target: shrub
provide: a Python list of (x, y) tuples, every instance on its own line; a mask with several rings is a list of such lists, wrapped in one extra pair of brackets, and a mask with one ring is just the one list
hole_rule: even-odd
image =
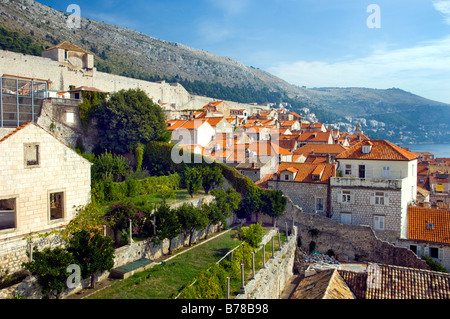
[(95, 157), (91, 170), (92, 180), (97, 181), (105, 179), (110, 179), (117, 182), (122, 181), (127, 174), (131, 170), (131, 165), (129, 161), (124, 157), (120, 155), (115, 155), (107, 151)]
[(258, 248), (259, 245), (262, 240), (264, 232), (264, 228), (262, 227), (261, 223), (256, 223), (258, 224), (253, 224), (246, 227), (242, 227), (238, 228), (238, 235), (239, 239), (246, 242), (247, 243), (254, 249)]
[(56, 293), (56, 297), (66, 289), (66, 281), (69, 275), (67, 271), (67, 267), (72, 264), (76, 264), (76, 260), (73, 255), (62, 248), (46, 248), (39, 252), (36, 247), (34, 247), (33, 254), (33, 261), (25, 263), (23, 263), (23, 267), (27, 269), (31, 274), (36, 276), (43, 293), (48, 296), (52, 293)]

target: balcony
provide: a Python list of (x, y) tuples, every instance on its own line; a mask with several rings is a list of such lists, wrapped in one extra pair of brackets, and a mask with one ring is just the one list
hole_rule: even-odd
[(402, 189), (402, 179), (396, 179), (374, 178), (368, 178), (346, 177), (332, 177), (330, 180), (330, 187), (353, 187), (372, 188), (395, 189)]

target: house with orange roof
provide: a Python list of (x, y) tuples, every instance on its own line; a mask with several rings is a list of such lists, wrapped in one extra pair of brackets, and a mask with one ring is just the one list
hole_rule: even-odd
[(303, 123), (300, 128), (302, 132), (326, 132), (327, 130), (324, 124), (322, 123)]
[(299, 121), (295, 120), (291, 120), (293, 121), (279, 121), (279, 127), (282, 128), (286, 129), (286, 128), (290, 130), (291, 131), (298, 131), (301, 129), (301, 125)]
[(326, 163), (313, 164), (309, 163), (281, 162), (278, 167), (277, 172), (273, 175), (273, 179), (268, 181), (268, 188), (280, 190), (291, 199), (294, 203), (302, 208), (305, 212), (317, 214), (328, 217), (330, 216), (330, 190), (329, 186), (330, 178), (336, 175), (336, 164)]
[(298, 148), (308, 144), (333, 144), (333, 140), (332, 133), (327, 131), (325, 132), (305, 132), (300, 134), (297, 139), (298, 144)]
[(263, 126), (251, 126), (245, 130), (246, 134), (254, 141), (258, 141), (262, 140), (265, 141), (270, 139), (271, 137), (270, 133), (271, 129), (267, 127)]
[(222, 117), (229, 117), (231, 116), (230, 111), (230, 105), (223, 101), (214, 101), (210, 102), (202, 108), (207, 112), (206, 117), (217, 117), (215, 116)]
[(206, 120), (215, 130), (216, 134), (225, 133), (232, 133), (233, 131), (233, 127), (227, 119), (223, 117), (212, 117), (210, 118), (206, 118)]
[(435, 203), (439, 202), (446, 203), (450, 203), (450, 183), (449, 172), (443, 170), (442, 172), (438, 172), (432, 173), (429, 177), (429, 187), (431, 193), (430, 196), (430, 201)]
[(298, 155), (302, 154), (307, 157), (323, 157), (325, 158), (330, 157), (330, 161), (334, 161), (337, 156), (347, 149), (347, 148), (337, 144), (307, 144), (299, 148), (294, 151), (294, 155)]
[(408, 209), (408, 225), (407, 238), (400, 240), (399, 245), (410, 249), (419, 257), (426, 255), (439, 263), (448, 270), (450, 270), (450, 209), (440, 209), (416, 206), (410, 206)]
[[(41, 234), (64, 228), (76, 215), (76, 207), (87, 205), (90, 201), (91, 183), (91, 163), (78, 154), (71, 148), (63, 143), (54, 136), (36, 124), (29, 122), (19, 127), (0, 130), (0, 152), (1, 156), (0, 169), (1, 174), (0, 183), (0, 269), (13, 272), (21, 269), (21, 263), (28, 260), (25, 252), (27, 248), (23, 237), (33, 234)], [(34, 237), (33, 243), (43, 249), (45, 240)]]
[(331, 193), (332, 219), (344, 224), (367, 225), (373, 229), (379, 238), (391, 242), (395, 242), (400, 238), (406, 238), (407, 230), (407, 220), (408, 206), (416, 201), (417, 193), (417, 155), (385, 140), (372, 140), (359, 142), (335, 157), (338, 164), (338, 176), (330, 179)]
[(250, 144), (248, 149), (251, 155), (262, 157), (270, 157), (275, 156), (279, 162), (292, 162), (292, 152), (280, 146), (277, 142), (278, 141), (267, 140), (255, 141)]
[(182, 125), (177, 126), (172, 132), (171, 142), (182, 145), (197, 144), (206, 147), (214, 138), (216, 133), (214, 128), (208, 123), (207, 119), (203, 119), (187, 120)]

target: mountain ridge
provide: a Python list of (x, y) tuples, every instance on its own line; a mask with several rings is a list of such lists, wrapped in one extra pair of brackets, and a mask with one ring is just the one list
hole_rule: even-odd
[[(248, 103), (257, 102), (248, 100), (262, 92), (264, 93), (258, 102), (289, 102), (296, 111), (306, 106), (319, 115), (319, 120), (330, 123), (345, 122), (346, 117), (358, 118), (362, 117), (400, 128), (421, 132), (416, 138), (428, 138), (425, 131), (432, 129), (436, 123), (444, 125), (439, 130), (447, 132), (445, 136), (450, 137), (450, 124), (445, 125), (443, 121), (450, 118), (450, 105), (441, 102), (433, 101), (399, 89), (343, 88), (306, 88), (290, 84), (266, 71), (247, 66), (236, 60), (206, 51), (189, 47), (183, 44), (159, 39), (137, 31), (89, 19), (81, 18), (81, 28), (71, 29), (66, 26), (68, 14), (31, 0), (0, 0), (0, 26), (22, 33), (36, 41), (49, 46), (65, 41), (71, 42), (96, 54), (96, 67), (100, 71), (149, 80), (164, 80), (180, 82), (193, 94)], [(418, 116), (429, 118), (421, 129), (415, 128), (406, 112), (417, 112)], [(390, 119), (386, 114), (400, 114), (404, 122), (398, 124), (399, 118)], [(377, 131), (377, 138), (390, 136)], [(246, 94), (238, 94), (246, 88), (251, 90)], [(444, 117), (428, 114), (433, 113), (443, 113)], [(432, 136), (440, 136), (439, 132), (433, 132)], [(200, 84), (201, 88), (195, 87), (195, 83)]]

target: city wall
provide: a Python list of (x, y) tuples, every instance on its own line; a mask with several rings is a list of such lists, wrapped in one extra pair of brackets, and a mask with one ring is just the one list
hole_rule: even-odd
[(277, 222), (281, 225), (294, 223), (298, 228), (298, 242), (303, 249), (309, 251), (311, 241), (315, 242), (315, 250), (325, 254), (330, 251), (341, 261), (368, 261), (377, 263), (422, 269), (431, 269), (426, 263), (415, 255), (412, 251), (404, 247), (396, 246), (388, 242), (379, 239), (375, 233), (369, 226), (347, 225), (341, 224), (323, 216), (303, 212), (301, 208), (296, 205), (288, 198), (285, 212), (282, 218)]

